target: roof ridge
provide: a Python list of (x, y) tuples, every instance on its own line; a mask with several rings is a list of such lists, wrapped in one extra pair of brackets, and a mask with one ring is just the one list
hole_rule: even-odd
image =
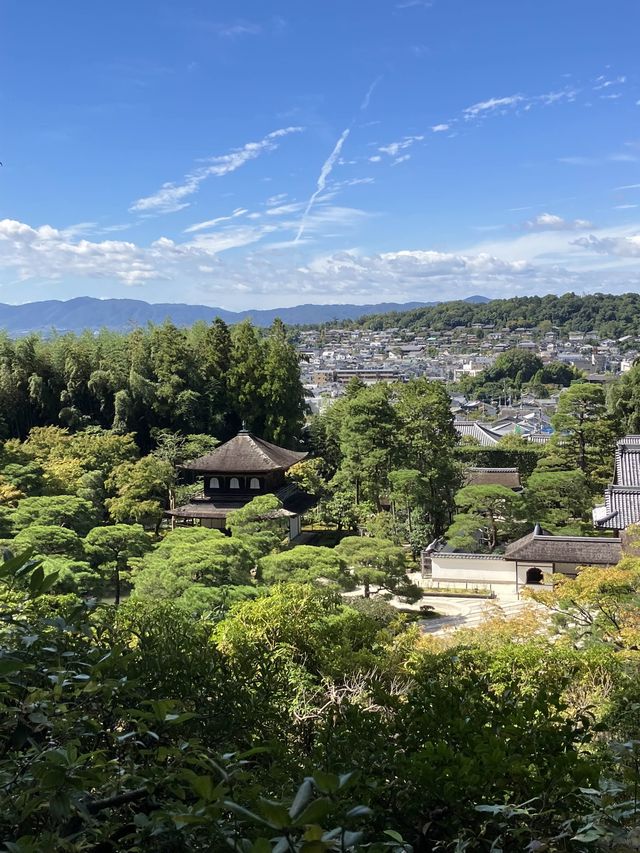
[[(265, 451), (260, 445), (259, 442), (262, 444), (263, 440), (249, 432), (247, 432), (248, 437), (249, 437), (258, 451), (267, 463), (273, 463), (273, 461)], [(268, 443), (269, 442), (263, 442)]]

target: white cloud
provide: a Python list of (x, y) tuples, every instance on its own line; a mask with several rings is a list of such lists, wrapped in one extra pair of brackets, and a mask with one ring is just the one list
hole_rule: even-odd
[(379, 155), (374, 155), (370, 157), (369, 158), (369, 162), (374, 163), (378, 163), (382, 161), (382, 157)]
[(577, 230), (592, 229), (595, 227), (590, 221), (582, 219), (567, 220), (557, 215), (545, 212), (526, 222), (524, 227), (530, 230), (542, 230), (563, 231), (568, 230), (573, 231)]
[(450, 127), (450, 125), (446, 123), (441, 123), (435, 125), (431, 127), (432, 132), (436, 133), (448, 131)]
[(278, 146), (277, 140), (290, 134), (301, 132), (304, 128), (297, 126), (292, 126), (273, 131), (257, 142), (250, 142), (226, 154), (209, 158), (205, 161), (208, 165), (202, 166), (186, 176), (181, 184), (167, 182), (154, 194), (137, 200), (130, 206), (130, 211), (145, 214), (149, 213), (156, 214), (176, 212), (190, 205), (183, 200), (198, 191), (201, 183), (210, 177), (221, 177), (235, 171), (249, 161), (257, 158), (264, 152), (275, 150)]
[(395, 166), (402, 163), (407, 161), (411, 158), (411, 154), (405, 154), (398, 157), (392, 162), (392, 166)]
[(12, 300), (21, 301), (33, 296), (33, 286), (47, 283), (49, 296), (58, 282), (104, 283), (105, 292), (113, 292), (113, 283), (142, 286), (153, 285), (152, 298), (175, 298), (177, 286), (182, 300), (229, 304), (238, 293), (238, 307), (260, 302), (280, 305), (311, 301), (380, 301), (384, 299), (450, 299), (478, 292), (496, 297), (532, 293), (640, 289), (640, 224), (616, 229), (598, 229), (596, 233), (579, 238), (569, 229), (533, 231), (513, 237), (489, 240), (461, 250), (444, 252), (422, 247), (368, 255), (354, 250), (310, 256), (313, 245), (330, 234), (343, 235), (369, 215), (364, 211), (329, 203), (321, 196), (308, 215), (303, 238), (297, 242), (291, 238), (299, 224), (296, 212), (281, 204), (279, 212), (254, 220), (219, 223), (215, 230), (191, 232), (182, 242), (162, 237), (148, 245), (116, 240), (92, 241), (46, 224), (37, 228), (14, 220), (0, 220), (0, 268), (6, 289), (11, 288)]
[(640, 257), (640, 233), (631, 236), (619, 237), (608, 237), (602, 238), (592, 235), (575, 239), (574, 244), (601, 254), (612, 255), (627, 258), (633, 258)]
[(616, 187), (615, 189), (616, 191), (620, 191), (634, 189), (640, 189), (640, 183), (636, 183), (636, 184), (625, 185)]
[(619, 204), (621, 205), (616, 205), (615, 204), (614, 209), (624, 210), (625, 209), (633, 209), (638, 207), (638, 205), (636, 204)]

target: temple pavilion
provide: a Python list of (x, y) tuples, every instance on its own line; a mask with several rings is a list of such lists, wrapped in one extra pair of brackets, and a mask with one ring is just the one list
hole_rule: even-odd
[(277, 515), (288, 521), (290, 539), (294, 539), (300, 532), (300, 518), (316, 501), (294, 483), (288, 483), (284, 473), (294, 464), (306, 458), (307, 453), (289, 450), (270, 443), (243, 429), (235, 437), (220, 446), (210, 453), (181, 465), (180, 469), (202, 478), (203, 491), (188, 503), (166, 511), (174, 528), (176, 524), (194, 525), (225, 530), (227, 514), (242, 507), (259, 495), (273, 494), (283, 503)]

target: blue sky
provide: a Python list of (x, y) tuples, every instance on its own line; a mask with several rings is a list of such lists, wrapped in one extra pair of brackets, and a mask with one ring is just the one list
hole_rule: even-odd
[(640, 70), (637, 45), (640, 5), (630, 0), (329, 0), (323, 2), (101, 1), (0, 0), (0, 161), (0, 300), (11, 303), (86, 295), (211, 304), (233, 309), (327, 302), (427, 301), (481, 293), (493, 297), (542, 293), (640, 290)]

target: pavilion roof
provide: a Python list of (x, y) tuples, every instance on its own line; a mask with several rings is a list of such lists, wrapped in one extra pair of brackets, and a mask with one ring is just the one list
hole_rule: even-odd
[(280, 470), (285, 470), (306, 457), (308, 453), (289, 450), (268, 442), (252, 434), (246, 430), (241, 430), (236, 436), (209, 453), (196, 459), (184, 463), (181, 467), (186, 470), (215, 474), (263, 474)]
[(574, 563), (578, 565), (616, 565), (622, 557), (621, 539), (610, 537), (587, 537), (554, 535), (538, 532), (540, 528), (537, 525), (533, 532), (508, 545), (504, 555), (507, 560), (516, 560), (522, 562), (563, 563)]

